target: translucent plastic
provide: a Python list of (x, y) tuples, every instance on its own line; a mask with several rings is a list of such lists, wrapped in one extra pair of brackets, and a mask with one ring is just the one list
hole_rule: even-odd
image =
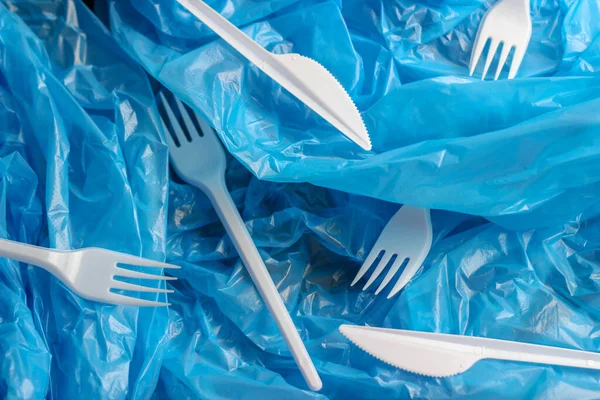
[[(62, 250), (96, 246), (156, 260), (164, 260), (167, 216), (168, 151), (145, 72), (114, 42), (108, 31), (81, 1), (38, 2), (12, 1), (0, 3), (0, 177), (0, 237)], [(168, 308), (121, 307), (81, 299), (47, 271), (3, 258), (0, 262), (0, 356), (0, 398), (9, 399), (148, 398), (154, 393), (167, 345), (169, 323)]]
[[(485, 81), (467, 76), (472, 47), (481, 19), (491, 4), (478, 2), (344, 0), (340, 1), (206, 1), (268, 51), (280, 54), (296, 52), (315, 59), (338, 77), (361, 111), (373, 140), (373, 152), (362, 152), (245, 59), (174, 0), (117, 0), (110, 2), (111, 29), (118, 42), (156, 78), (208, 120), (236, 159), (228, 162), (227, 185), (301, 334), (323, 380), (322, 398), (516, 398), (525, 390), (529, 397), (547, 397), (566, 392), (577, 398), (595, 398), (597, 389), (596, 372), (520, 364), (478, 363), (463, 375), (439, 381), (404, 372), (376, 360), (348, 342), (337, 330), (341, 323), (464, 334), (581, 349), (600, 348), (594, 332), (600, 318), (599, 304), (594, 300), (600, 289), (592, 277), (600, 271), (594, 257), (600, 247), (599, 156), (600, 57), (599, 7), (596, 3), (535, 1), (531, 5), (532, 38), (516, 80)], [(209, 201), (195, 190), (176, 181), (171, 183), (169, 257), (182, 261), (187, 286), (178, 292), (173, 316), (179, 326), (170, 357), (165, 361), (156, 396), (217, 398), (226, 387), (230, 396), (313, 398), (320, 396), (301, 391), (305, 384), (276, 328), (219, 224)], [(377, 282), (365, 292), (349, 286), (374, 243), (401, 203), (432, 209), (433, 243), (423, 268), (395, 298), (375, 294)], [(439, 209), (484, 216), (472, 217)]]
[[(599, 6), (596, 2), (532, 2), (533, 35), (517, 79), (486, 82), (466, 77), (474, 36), (488, 5), (477, 1), (213, 1), (207, 2), (270, 51), (282, 53), (296, 50), (322, 63), (348, 88), (373, 135), (374, 152), (363, 152), (280, 88), (173, 1), (119, 0), (110, 2), (113, 37), (80, 1), (51, 1), (6, 1), (0, 8), (0, 177), (0, 235), (23, 242), (63, 249), (96, 246), (180, 264), (169, 309), (117, 307), (81, 300), (45, 271), (2, 259), (0, 271), (0, 382), (0, 398), (105, 399), (281, 398), (286, 399), (477, 398), (552, 398), (566, 393), (574, 399), (598, 398), (598, 371), (490, 361), (476, 363), (466, 374), (441, 380), (419, 377), (379, 362), (350, 343), (338, 331), (339, 324), (350, 323), (381, 327), (462, 334), (587, 350), (600, 348), (599, 257), (600, 246), (598, 73), (600, 69)], [(210, 120), (234, 156), (227, 159), (227, 187), (323, 379), (323, 391), (309, 392), (277, 328), (207, 197), (200, 191), (168, 175), (168, 149), (145, 72), (114, 41)], [(432, 209), (433, 243), (422, 270), (391, 300), (349, 285), (381, 232), (402, 202)], [(487, 219), (446, 210), (485, 215)]]
[(563, 6), (550, 0), (536, 0), (530, 9), (534, 30), (517, 80), (482, 81), (477, 77), (469, 78), (468, 66), (476, 33), (487, 7), (480, 2), (372, 1), (258, 1), (208, 2), (266, 49), (276, 53), (296, 52), (315, 59), (333, 73), (354, 99), (371, 135), (373, 152), (360, 151), (332, 128), (258, 70), (174, 0), (111, 1), (112, 31), (121, 45), (157, 79), (215, 126), (226, 147), (259, 178), (281, 182), (304, 182), (397, 203), (433, 209), (443, 209), (483, 216), (515, 230), (556, 225), (587, 210), (594, 216), (599, 189), (598, 154), (600, 115), (594, 112), (600, 95), (596, 57), (598, 53), (597, 26), (592, 22), (600, 13), (598, 4), (583, 5), (576, 2)]

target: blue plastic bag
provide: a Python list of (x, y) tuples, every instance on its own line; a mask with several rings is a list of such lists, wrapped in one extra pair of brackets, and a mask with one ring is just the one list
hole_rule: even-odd
[(271, 52), (298, 52), (319, 61), (335, 75), (355, 99), (370, 132), (374, 147), (373, 153), (362, 151), (247, 61), (231, 47), (219, 39), (174, 0), (129, 0), (111, 2), (112, 31), (123, 47), (156, 78), (214, 124), (228, 149), (259, 178), (273, 181), (304, 182), (389, 201), (484, 216), (511, 228), (522, 229), (549, 226), (578, 217), (584, 210), (586, 218), (598, 214), (600, 141), (598, 108), (600, 53), (600, 7), (597, 2), (560, 2), (552, 0), (537, 0), (532, 3), (533, 37), (519, 75), (521, 79), (483, 82), (466, 76), (471, 47), (481, 17), (489, 5), (477, 1), (467, 2), (347, 1), (312, 1), (228, 2), (208, 2)]
[[(521, 73), (536, 78), (488, 83), (448, 75), (463, 75), (476, 25), (487, 4), (472, 3), (330, 2), (304, 1), (226, 2), (234, 21), (278, 51), (292, 47), (325, 63), (351, 90), (377, 142), (376, 152), (365, 154), (283, 92), (270, 93), (274, 85), (172, 2), (112, 1), (109, 16), (116, 41), (156, 77), (211, 120), (238, 161), (229, 159), (227, 184), (306, 343), (325, 385), (321, 393), (310, 393), (205, 195), (168, 174), (166, 146), (152, 91), (144, 72), (122, 51), (102, 25), (79, 0), (53, 1), (4, 1), (0, 8), (0, 179), (0, 231), (3, 237), (60, 248), (99, 246), (160, 259), (165, 257), (181, 265), (169, 309), (124, 308), (83, 301), (44, 271), (2, 259), (0, 303), (0, 396), (4, 398), (218, 399), (223, 398), (397, 398), (598, 397), (597, 372), (492, 361), (481, 362), (465, 374), (446, 379), (420, 377), (383, 364), (349, 343), (336, 331), (341, 322), (465, 334), (591, 350), (598, 350), (600, 221), (596, 178), (597, 142), (595, 138), (598, 48), (597, 5), (587, 2), (534, 4), (534, 39)], [(384, 200), (471, 212), (498, 220), (511, 230), (479, 217), (434, 209), (434, 244), (422, 270), (393, 301), (348, 285), (397, 205)]]
[[(62, 249), (98, 246), (159, 259), (165, 257), (166, 214), (168, 171), (167, 151), (154, 104), (153, 96), (143, 70), (120, 49), (108, 31), (82, 3), (70, 1), (44, 2), (11, 1), (0, 4), (0, 106), (1, 125), (0, 170), (2, 178), (0, 231), (3, 237)], [(46, 272), (33, 266), (19, 268), (17, 263), (2, 258), (0, 303), (2, 363), (0, 371), (0, 397), (9, 399), (70, 398), (147, 398), (154, 392), (168, 335), (168, 312), (165, 308), (151, 309), (123, 308), (82, 300)]]
[[(595, 371), (589, 371), (500, 362), (482, 362), (466, 373), (450, 379), (432, 379), (401, 371), (376, 360), (348, 342), (336, 330), (341, 323), (348, 323), (473, 335), (596, 351), (600, 305), (594, 300), (600, 289), (593, 276), (600, 271), (596, 256), (600, 247), (600, 219), (558, 228), (513, 232), (476, 217), (434, 210), (434, 244), (423, 271), (393, 300), (349, 286), (362, 260), (397, 207), (382, 202), (318, 188), (305, 184), (278, 184), (251, 179), (249, 183), (240, 180), (240, 171), (230, 170), (229, 183), (266, 263), (289, 308), (324, 381), (320, 395), (300, 390), (306, 387), (246, 273), (220, 226), (215, 227), (215, 216), (204, 196), (188, 186), (172, 183), (169, 257), (182, 265), (170, 313), (174, 332), (163, 366), (164, 389), (156, 395), (172, 398), (262, 398), (266, 397), (379, 399), (384, 398), (495, 398), (561, 397), (565, 393), (581, 398), (595, 398), (598, 386)], [(280, 376), (298, 389), (283, 386)]]
[[(171, 310), (174, 335), (155, 397), (186, 398), (432, 398), (559, 397), (565, 393), (578, 398), (595, 398), (598, 387), (594, 372), (490, 361), (481, 363), (464, 375), (440, 380), (417, 376), (383, 364), (351, 345), (336, 330), (343, 323), (466, 334), (591, 350), (597, 349), (598, 306), (594, 299), (600, 289), (592, 277), (598, 272), (597, 254), (600, 244), (598, 210), (598, 76), (598, 7), (542, 1), (533, 5), (534, 37), (520, 74), (526, 79), (485, 83), (464, 77), (477, 24), (489, 3), (373, 1), (207, 2), (275, 53), (295, 51), (314, 58), (329, 68), (352, 93), (369, 127), (375, 147), (371, 154), (362, 151), (287, 94), (172, 0), (111, 1), (110, 17), (113, 35), (152, 75), (214, 124), (229, 151), (256, 176), (249, 175), (232, 160), (227, 183), (323, 378), (324, 388), (319, 394), (308, 392), (280, 336), (204, 195), (181, 182), (171, 181), (168, 258), (182, 265)], [(435, 242), (423, 269), (393, 301), (348, 286), (387, 221), (399, 207), (382, 200), (481, 215), (507, 226), (502, 228), (481, 218), (443, 211), (433, 211)]]

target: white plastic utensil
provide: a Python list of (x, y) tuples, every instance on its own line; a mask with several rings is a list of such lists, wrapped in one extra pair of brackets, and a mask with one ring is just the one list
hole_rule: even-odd
[[(375, 293), (377, 295), (383, 290), (399, 270), (407, 257), (409, 260), (401, 275), (387, 297), (389, 299), (399, 292), (412, 278), (425, 260), (431, 248), (433, 235), (429, 209), (420, 208), (404, 205), (391, 219), (385, 227), (350, 286), (355, 285), (373, 265), (377, 265), (375, 270), (363, 288), (365, 291), (376, 280), (390, 261), (396, 256), (387, 274)], [(375, 263), (376, 259), (383, 252), (382, 256), (378, 263)]]
[(266, 304), (289, 348), (309, 387), (313, 390), (320, 390), (322, 386), (321, 380), (268, 271), (227, 189), (224, 178), (226, 165), (225, 153), (215, 131), (201, 118), (196, 116), (193, 121), (184, 104), (175, 97), (176, 104), (188, 134), (185, 133), (162, 91), (158, 94), (160, 98), (159, 108), (162, 107), (170, 124), (170, 128), (164, 122), (172, 165), (180, 178), (203, 191), (209, 198), (258, 290)]
[(113, 304), (135, 306), (165, 306), (170, 304), (165, 302), (145, 300), (114, 292), (110, 290), (120, 290), (128, 292), (173, 293), (172, 290), (162, 289), (120, 281), (114, 278), (126, 278), (141, 279), (150, 281), (173, 280), (178, 278), (140, 272), (119, 267), (123, 265), (138, 266), (144, 268), (163, 269), (177, 269), (177, 266), (100, 248), (88, 248), (76, 250), (59, 250), (40, 247), (4, 239), (0, 239), (0, 257), (8, 258), (43, 268), (59, 279), (70, 289), (84, 299)]
[(485, 338), (391, 329), (345, 325), (341, 325), (339, 329), (342, 334), (360, 348), (371, 355), (393, 366), (410, 372), (433, 377), (448, 377), (465, 372), (477, 362), (483, 359), (492, 359), (553, 365), (600, 370), (600, 354), (590, 352)]
[(484, 80), (498, 47), (502, 44), (502, 48), (494, 79), (498, 79), (511, 50), (514, 49), (508, 77), (510, 79), (515, 77), (526, 52), (532, 33), (532, 23), (530, 13), (530, 0), (501, 0), (488, 10), (481, 22), (474, 44), (469, 67), (472, 76), (487, 42), (490, 40), (490, 44), (481, 79)]
[(332, 74), (324, 67), (313, 59), (296, 54), (275, 54), (266, 50), (202, 1), (198, 0), (176, 0), (183, 6), (261, 70), (339, 130), (350, 139), (366, 150), (371, 150), (372, 146), (366, 127), (358, 110), (347, 92)]

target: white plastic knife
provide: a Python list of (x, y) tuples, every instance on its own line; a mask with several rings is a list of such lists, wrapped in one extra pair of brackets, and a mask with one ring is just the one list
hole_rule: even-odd
[(365, 150), (371, 150), (372, 146), (368, 132), (360, 113), (348, 93), (333, 75), (317, 61), (299, 54), (275, 54), (266, 50), (201, 0), (176, 0), (184, 7), (240, 53), (283, 87), (339, 130), (346, 136)]
[(341, 325), (339, 329), (342, 334), (357, 346), (366, 352), (384, 362), (401, 369), (418, 374), (434, 377), (448, 377), (464, 372), (482, 359), (493, 359), (554, 365), (600, 370), (600, 353), (590, 352), (485, 338), (446, 334), (346, 325)]

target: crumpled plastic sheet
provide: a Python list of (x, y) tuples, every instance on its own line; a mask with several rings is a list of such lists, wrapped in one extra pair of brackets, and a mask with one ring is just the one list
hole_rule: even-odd
[[(69, 1), (43, 2), (10, 1), (0, 4), (0, 171), (0, 233), (2, 237), (62, 249), (97, 246), (158, 259), (165, 258), (168, 152), (145, 72), (120, 49), (108, 31), (82, 3)], [(154, 392), (168, 338), (168, 309), (119, 307), (82, 300), (45, 271), (1, 258), (0, 263), (0, 397), (5, 399), (148, 398)]]
[(472, 45), (482, 16), (491, 3), (478, 1), (339, 0), (335, 1), (207, 1), (268, 50), (278, 53), (297, 52), (316, 60), (329, 69), (348, 90), (362, 112), (374, 146), (373, 152), (363, 151), (257, 69), (174, 0), (112, 0), (110, 15), (113, 33), (123, 47), (156, 78), (215, 125), (228, 150), (260, 179), (284, 182), (305, 182), (398, 203), (483, 216), (516, 230), (552, 226), (569, 219), (598, 215), (600, 139), (599, 89), (600, 47), (600, 3), (592, 1), (533, 0), (532, 4), (533, 36), (517, 79), (485, 82), (467, 76)]
[[(595, 372), (491, 361), (480, 363), (467, 373), (446, 380), (421, 377), (384, 365), (347, 342), (336, 330), (341, 322), (465, 334), (592, 350), (598, 349), (597, 260), (599, 243), (598, 124), (600, 47), (599, 6), (590, 3), (541, 1), (533, 3), (534, 34), (518, 80), (486, 82), (466, 77), (471, 45), (488, 2), (325, 1), (207, 2), (274, 53), (295, 51), (318, 60), (337, 76), (354, 98), (372, 134), (374, 152), (361, 151), (267, 78), (173, 0), (110, 1), (111, 30), (116, 39), (149, 73), (213, 124), (230, 152), (256, 176), (251, 177), (233, 161), (227, 178), (231, 190), (324, 380), (324, 389), (318, 394), (292, 389), (305, 387), (291, 359), (282, 357), (288, 353), (204, 195), (184, 184), (171, 182), (168, 257), (182, 265), (172, 311), (175, 350), (165, 360), (159, 394), (176, 398), (262, 397), (374, 398), (435, 398), (596, 397), (599, 383)], [(390, 301), (348, 286), (396, 206), (381, 200), (484, 216), (488, 219), (434, 210), (434, 245), (422, 271), (398, 297)]]
[[(600, 383), (594, 371), (495, 361), (480, 362), (464, 374), (444, 379), (423, 378), (381, 363), (348, 342), (336, 330), (343, 323), (465, 334), (598, 351), (600, 318), (599, 288), (600, 221), (597, 191), (596, 82), (598, 63), (598, 6), (590, 2), (534, 3), (534, 37), (520, 74), (529, 78), (485, 84), (464, 77), (472, 38), (487, 3), (371, 1), (318, 2), (314, 1), (209, 2), (275, 51), (295, 49), (326, 64), (352, 92), (373, 134), (375, 152), (362, 152), (262, 76), (171, 1), (121, 0), (110, 3), (111, 30), (118, 43), (156, 78), (214, 123), (231, 153), (226, 182), (321, 375), (325, 386), (319, 394), (309, 391), (205, 195), (169, 174), (164, 136), (151, 87), (142, 69), (122, 51), (99, 20), (78, 0), (1, 2), (0, 9), (0, 183), (0, 232), (4, 237), (59, 248), (100, 246), (180, 264), (169, 308), (141, 309), (104, 305), (79, 299), (45, 271), (1, 259), (0, 332), (0, 398), (220, 399), (225, 398), (353, 399), (410, 398), (596, 398)], [(348, 286), (384, 226), (399, 206), (398, 202), (433, 207), (434, 244), (423, 268), (405, 289), (392, 300)]]

